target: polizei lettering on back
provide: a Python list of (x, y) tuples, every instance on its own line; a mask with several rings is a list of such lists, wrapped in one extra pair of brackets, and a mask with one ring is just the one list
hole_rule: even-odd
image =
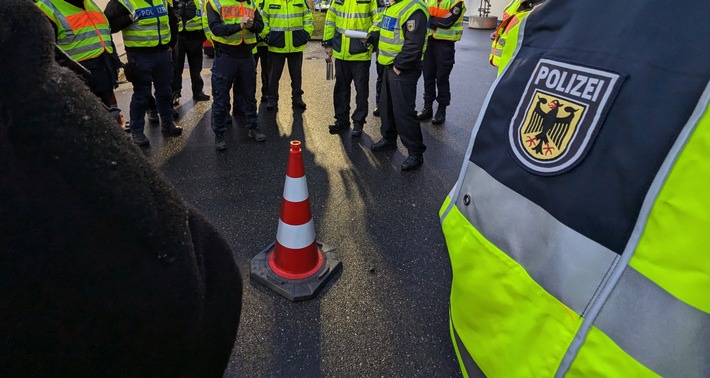
[(587, 153), (622, 82), (620, 74), (548, 59), (540, 59), (529, 80), (509, 127), (509, 143), (517, 162), (527, 170), (540, 175), (554, 175), (562, 173), (576, 166)]

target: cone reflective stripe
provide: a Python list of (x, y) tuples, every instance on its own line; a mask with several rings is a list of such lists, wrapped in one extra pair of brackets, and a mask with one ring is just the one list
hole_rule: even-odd
[(252, 277), (292, 300), (303, 300), (313, 298), (332, 275), (342, 266), (335, 250), (317, 242), (314, 223), (312, 216), (300, 141), (292, 141), (291, 146), (276, 239), (274, 243), (252, 259), (251, 270)]

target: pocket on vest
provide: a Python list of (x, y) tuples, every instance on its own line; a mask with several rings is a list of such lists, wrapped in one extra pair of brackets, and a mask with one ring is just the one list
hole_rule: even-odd
[(303, 30), (297, 30), (292, 32), (293, 42), (293, 47), (297, 47), (305, 45), (308, 41), (309, 37), (308, 33)]
[(334, 51), (341, 52), (342, 44), (342, 34), (338, 31), (336, 29), (334, 36), (332, 40), (332, 47)]
[(349, 38), (349, 42), (350, 40), (349, 49), (349, 54), (351, 55), (355, 55), (364, 53), (368, 51), (367, 45), (358, 39)]
[(278, 48), (284, 48), (285, 46), (285, 32), (283, 31), (271, 31), (269, 32), (268, 43), (269, 45)]

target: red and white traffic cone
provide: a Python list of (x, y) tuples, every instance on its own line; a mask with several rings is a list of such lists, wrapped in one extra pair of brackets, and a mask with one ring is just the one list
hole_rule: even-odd
[(308, 188), (303, 163), (300, 141), (292, 141), (277, 233), (276, 241), (251, 260), (251, 277), (294, 302), (314, 298), (325, 284), (337, 271), (342, 265), (335, 250), (316, 241), (315, 230), (310, 207)]

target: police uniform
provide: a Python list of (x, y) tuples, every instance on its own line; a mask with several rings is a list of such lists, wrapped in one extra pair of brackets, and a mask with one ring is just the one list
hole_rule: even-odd
[[(260, 14), (256, 9), (253, 0), (208, 0), (206, 9), (212, 41), (215, 49), (215, 57), (212, 73), (212, 87), (214, 100), (212, 106), (211, 123), (212, 129), (215, 134), (215, 146), (219, 151), (227, 148), (222, 134), (226, 131), (227, 123), (232, 121), (228, 116), (230, 106), (229, 101), (229, 91), (233, 84), (236, 88), (235, 105), (239, 96), (243, 101), (243, 107), (247, 122), (248, 133), (250, 137), (260, 142), (266, 139), (265, 135), (261, 133), (258, 126), (255, 93), (256, 87), (255, 64), (252, 50), (257, 42), (256, 34), (262, 31), (263, 23)], [(246, 17), (253, 19), (253, 25), (243, 30), (241, 24)]]
[(449, 79), (455, 60), (455, 43), (461, 39), (463, 31), (463, 16), (467, 10), (463, 0), (427, 0), (430, 13), (430, 27), (432, 31), (428, 40), (427, 49), (424, 58), (424, 67), (423, 71), (424, 83), (424, 107), (418, 116), (419, 120), (427, 120), (431, 118), (433, 113), (432, 106), (435, 99), (438, 104), (437, 110), (432, 120), (432, 124), (439, 125), (445, 121), (446, 113), (446, 107), (450, 105), (451, 97)]
[[(370, 30), (373, 47), (375, 47), (375, 53), (377, 53), (376, 45), (379, 38), (379, 26), (386, 8), (385, 4), (385, 0), (377, 0), (378, 7), (376, 11), (376, 15), (373, 19), (373, 25)], [(376, 106), (373, 112), (373, 116), (380, 117), (379, 106), (379, 102), (382, 83), (384, 72), (384, 67), (375, 59), (377, 77), (376, 82), (376, 100), (375, 102)]]
[[(488, 93), (475, 124), (460, 178), (439, 212), (451, 260), (453, 276), (450, 307), (451, 337), (464, 374), (509, 377), (653, 377), (662, 376), (707, 377), (710, 373), (710, 254), (710, 195), (706, 187), (710, 171), (707, 149), (710, 141), (710, 48), (696, 37), (707, 34), (706, 16), (710, 10), (710, 3), (693, 1), (602, 0), (593, 2), (548, 1), (538, 6), (509, 31), (500, 63), (502, 73)], [(661, 23), (674, 33), (656, 33)]]
[(336, 134), (340, 131), (349, 129), (350, 124), (349, 119), (350, 114), (351, 84), (353, 82), (356, 90), (356, 108), (352, 115), (353, 125), (352, 136), (358, 137), (362, 134), (363, 126), (366, 121), (369, 91), (369, 75), (372, 47), (362, 40), (350, 38), (344, 34), (346, 30), (368, 33), (373, 25), (373, 20), (377, 12), (377, 5), (376, 0), (365, 1), (357, 0), (334, 0), (327, 12), (324, 28), (323, 46), (331, 50), (332, 56), (335, 60), (335, 83), (333, 97), (336, 122), (328, 128), (331, 134)]
[(130, 128), (134, 142), (141, 147), (148, 146), (149, 142), (144, 133), (146, 111), (148, 110), (151, 99), (151, 84), (154, 88), (155, 100), (160, 117), (163, 132), (174, 136), (182, 134), (182, 128), (175, 126), (171, 102), (172, 96), (171, 85), (173, 73), (173, 66), (169, 48), (173, 46), (177, 30), (177, 18), (166, 0), (111, 0), (105, 11), (113, 32), (122, 31), (128, 62), (124, 68), (125, 76), (133, 85), (134, 92), (130, 104)]
[(292, 105), (296, 108), (305, 109), (306, 105), (302, 98), (303, 93), (302, 86), (302, 70), (303, 52), (310, 37), (314, 31), (313, 16), (305, 0), (265, 0), (262, 12), (264, 23), (263, 37), (269, 46), (269, 100), (266, 108), (271, 111), (277, 107), (279, 94), (279, 82), (287, 59), (291, 81)]
[[(260, 67), (261, 91), (261, 102), (268, 102), (269, 81), (268, 79), (269, 75), (268, 50), (268, 44), (263, 39), (259, 33), (257, 37), (258, 42), (256, 47), (256, 51), (254, 54), (255, 64)], [(257, 8), (261, 14), (265, 0), (256, 1)]]
[(184, 69), (185, 57), (187, 56), (192, 89), (192, 96), (195, 101), (206, 101), (211, 98), (203, 92), (204, 83), (201, 74), (203, 62), (203, 52), (202, 47), (205, 40), (202, 24), (202, 11), (201, 0), (175, 0), (174, 5), (177, 14), (180, 18), (178, 40), (173, 51), (174, 74), (172, 83), (173, 97), (173, 105), (177, 105), (181, 96), (182, 84), (182, 74)]
[(110, 107), (113, 90), (116, 79), (111, 56), (114, 52), (109, 23), (104, 14), (92, 0), (37, 0), (35, 3), (51, 22), (55, 32), (56, 44), (70, 57), (92, 73), (86, 78), (90, 89), (105, 105)]
[[(493, 40), (489, 57), (489, 63), (495, 67), (499, 67), (498, 74), (502, 73), (502, 69), (500, 64), (501, 60), (505, 61), (509, 61), (516, 45), (517, 37), (517, 33), (509, 33), (513, 30), (518, 30), (519, 23), (526, 17), (536, 4), (543, 2), (545, 0), (512, 0), (505, 8), (503, 14), (503, 19), (496, 30), (493, 34)], [(510, 34), (511, 41), (508, 40)]]
[(421, 129), (415, 108), (417, 82), (422, 70), (422, 59), (426, 46), (427, 34), (428, 10), (421, 0), (402, 0), (391, 5), (385, 10), (381, 24), (378, 45), (378, 62), (385, 67), (379, 106), (380, 111), (382, 139), (370, 147), (374, 151), (392, 150), (397, 148), (396, 140), (398, 135), (410, 154), (402, 165), (402, 171), (416, 168), (422, 164), (425, 149)]

